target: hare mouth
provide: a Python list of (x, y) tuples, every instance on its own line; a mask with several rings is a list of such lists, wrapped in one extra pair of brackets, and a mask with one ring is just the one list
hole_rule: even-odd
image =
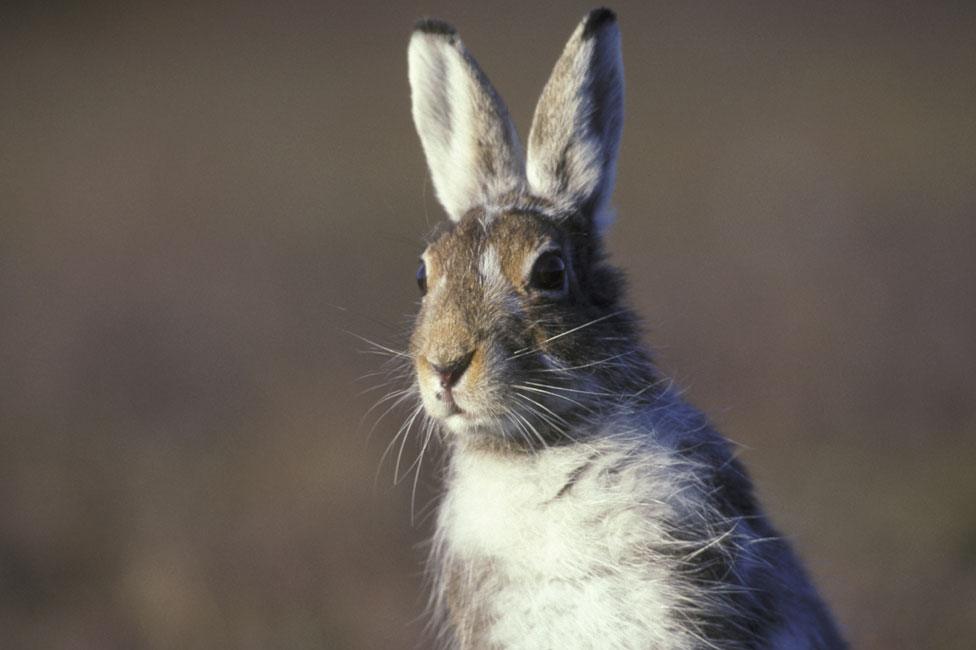
[(451, 390), (442, 390), (429, 395), (424, 404), (428, 415), (436, 420), (444, 422), (453, 421), (466, 421), (471, 420), (474, 414), (467, 408), (460, 405), (456, 397)]
[(459, 411), (440, 419), (446, 428), (456, 434), (469, 435), (479, 432), (495, 430), (497, 428), (493, 419), (471, 413), (458, 410)]

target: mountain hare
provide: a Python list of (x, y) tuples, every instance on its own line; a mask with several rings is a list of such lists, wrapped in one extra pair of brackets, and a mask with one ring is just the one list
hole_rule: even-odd
[(786, 542), (781, 539), (753, 498), (750, 481), (726, 440), (659, 375), (641, 344), (636, 318), (625, 305), (621, 274), (606, 262), (601, 239), (612, 218), (610, 203), (622, 123), (624, 85), (616, 15), (604, 8), (589, 13), (573, 33), (540, 97), (524, 153), (504, 103), (450, 25), (429, 19), (417, 24), (408, 48), (412, 111), (439, 199), (451, 219), (432, 235), (417, 275), (423, 298), (410, 345), (416, 388), (427, 416), (439, 426), (450, 452), (431, 559), (437, 628), (444, 645), (451, 648), (548, 649), (595, 648), (845, 648), (829, 613)]

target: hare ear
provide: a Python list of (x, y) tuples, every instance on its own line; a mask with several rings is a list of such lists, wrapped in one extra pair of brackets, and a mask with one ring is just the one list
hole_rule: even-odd
[(524, 158), (515, 128), (501, 99), (451, 26), (440, 21), (422, 20), (416, 24), (409, 46), (408, 55), (413, 118), (423, 146), (437, 195), (452, 220), (457, 221), (471, 208), (489, 203), (505, 194), (523, 189), (525, 185)]
[(534, 116), (528, 144), (527, 176), (531, 191), (568, 208), (579, 210), (592, 219), (598, 231), (602, 232), (612, 219), (607, 205), (612, 192), (623, 117), (623, 73), (620, 46), (620, 37), (615, 14), (607, 9), (597, 9), (587, 15), (570, 38), (543, 91)]

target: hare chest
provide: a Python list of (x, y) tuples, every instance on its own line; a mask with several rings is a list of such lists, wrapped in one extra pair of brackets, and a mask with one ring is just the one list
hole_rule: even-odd
[(636, 475), (619, 469), (612, 454), (596, 457), (578, 450), (549, 450), (530, 459), (456, 458), (452, 480), (440, 513), (438, 539), (442, 554), (440, 592), (460, 648), (678, 648), (667, 604), (673, 601), (666, 569), (647, 561), (646, 554), (656, 532), (645, 492), (648, 486)]

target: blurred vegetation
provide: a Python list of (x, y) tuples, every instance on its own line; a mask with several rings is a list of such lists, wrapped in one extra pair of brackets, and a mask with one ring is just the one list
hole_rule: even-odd
[[(440, 217), (409, 116), (405, 47), (410, 24), (425, 13), (453, 20), (506, 99), (524, 135), (535, 100), (566, 37), (589, 5), (578, 3), (331, 3), (299, 0), (293, 3), (5, 3), (0, 12), (0, 637), (10, 648), (407, 648), (421, 643), (422, 562), (430, 518), (411, 525), (410, 482), (393, 487), (391, 463), (376, 468), (402, 414), (393, 413), (368, 439), (360, 418), (383, 390), (363, 394), (380, 362), (346, 330), (394, 346), (403, 340), (416, 299), (413, 276), (420, 236)], [(610, 250), (634, 280), (632, 293), (662, 363), (737, 443), (779, 525), (792, 536), (857, 648), (964, 648), (976, 637), (976, 284), (976, 7), (970, 3), (652, 3), (620, 2), (628, 87), (627, 116)], [(417, 508), (425, 513), (437, 492), (436, 468), (424, 465)]]

